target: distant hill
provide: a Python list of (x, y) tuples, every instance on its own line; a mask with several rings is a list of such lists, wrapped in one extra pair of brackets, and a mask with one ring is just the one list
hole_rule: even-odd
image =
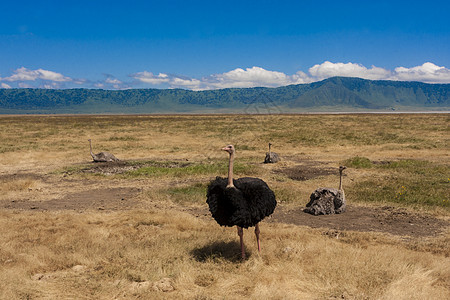
[(313, 111), (368, 111), (401, 110), (406, 111), (429, 110), (450, 110), (450, 84), (428, 84), (417, 82), (383, 81), (374, 81), (357, 78), (341, 77), (335, 77), (309, 84), (292, 85), (275, 88), (236, 88), (201, 91), (194, 91), (178, 89), (140, 89), (118, 90), (84, 89), (0, 89), (0, 114), (45, 113), (169, 113), (226, 112), (269, 113)]

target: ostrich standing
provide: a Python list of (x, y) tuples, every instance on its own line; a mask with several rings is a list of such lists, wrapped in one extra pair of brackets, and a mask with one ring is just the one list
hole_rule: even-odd
[(255, 226), (255, 232), (259, 253), (261, 250), (259, 236), (260, 232), (258, 223), (266, 217), (272, 214), (275, 208), (277, 203), (273, 192), (264, 181), (258, 178), (246, 177), (238, 179), (233, 179), (233, 166), (235, 151), (234, 145), (229, 145), (221, 149), (229, 153), (229, 159), (228, 178), (216, 177), (216, 179), (211, 181), (207, 190), (207, 202), (213, 218), (222, 226), (237, 226), (237, 231), (240, 238), (241, 253), (242, 259), (245, 259), (245, 252), (243, 240), (243, 228)]
[(306, 206), (304, 211), (311, 214), (317, 215), (324, 214), (322, 215), (331, 214), (338, 214), (346, 211), (346, 203), (345, 194), (342, 185), (343, 171), (347, 168), (344, 166), (339, 167), (340, 180), (339, 187), (337, 190), (333, 188), (318, 188), (312, 193), (310, 197), (310, 202)]
[(280, 159), (279, 155), (277, 153), (273, 152), (271, 152), (271, 148), (272, 144), (270, 142), (269, 144), (269, 152), (267, 153), (266, 154), (265, 158), (264, 163), (275, 163), (279, 161)]
[(114, 156), (114, 155), (108, 152), (102, 152), (95, 154), (92, 151), (91, 139), (88, 139), (90, 146), (90, 153), (92, 157), (94, 162), (115, 162), (120, 160)]

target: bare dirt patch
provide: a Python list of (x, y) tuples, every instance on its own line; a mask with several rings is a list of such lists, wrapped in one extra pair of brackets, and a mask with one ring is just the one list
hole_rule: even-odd
[(120, 161), (118, 162), (96, 163), (91, 166), (83, 168), (80, 172), (81, 173), (86, 173), (99, 174), (106, 175), (121, 174), (134, 170), (138, 169), (142, 166), (138, 165), (132, 165), (126, 162)]
[[(413, 238), (430, 237), (438, 235), (450, 226), (450, 222), (445, 220), (439, 219), (427, 213), (417, 213), (389, 206), (377, 207), (356, 206), (348, 205), (345, 213), (330, 215), (321, 215), (315, 216), (304, 212), (302, 207), (293, 209), (279, 205), (271, 216), (262, 222), (292, 224), (302, 226), (307, 226), (313, 228), (321, 228), (330, 230), (368, 232), (377, 232), (386, 233), (398, 236), (408, 236)], [(190, 207), (183, 210), (198, 217), (207, 219), (212, 218), (207, 208), (196, 208)]]
[(336, 173), (336, 170), (329, 168), (317, 168), (309, 166), (299, 165), (293, 167), (282, 169), (276, 170), (273, 172), (280, 174), (280, 173), (285, 175), (289, 178), (293, 180), (300, 181), (304, 181), (323, 176), (334, 174)]
[(448, 221), (438, 219), (431, 215), (424, 213), (419, 213), (411, 212), (401, 208), (397, 208), (389, 206), (377, 207), (354, 206), (348, 205), (345, 213), (332, 215), (320, 215), (316, 216), (303, 212), (303, 207), (295, 209), (291, 209), (281, 206), (277, 207), (275, 212), (268, 222), (278, 222), (306, 226), (314, 228), (324, 228), (338, 230), (347, 230), (365, 232), (376, 231), (402, 236), (421, 237), (437, 235), (450, 225)]
[(54, 199), (46, 201), (37, 201), (17, 200), (6, 203), (3, 203), (2, 208), (13, 209), (50, 211), (59, 210), (73, 210), (77, 211), (92, 210), (120, 210), (129, 209), (137, 207), (139, 202), (134, 197), (140, 192), (140, 188), (125, 188), (109, 188), (95, 189), (73, 193), (69, 193), (60, 199)]
[(336, 174), (337, 170), (329, 167), (321, 166), (325, 164), (322, 162), (291, 156), (287, 156), (283, 159), (292, 161), (296, 163), (296, 165), (290, 167), (286, 167), (274, 170), (273, 172), (277, 174), (282, 174), (293, 180), (300, 181), (304, 181), (316, 178), (321, 176), (325, 176), (333, 174)]

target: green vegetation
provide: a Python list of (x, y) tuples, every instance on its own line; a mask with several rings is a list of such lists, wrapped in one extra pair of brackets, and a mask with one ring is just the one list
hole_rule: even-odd
[(304, 201), (299, 201), (299, 191), (291, 186), (292, 187), (285, 188), (287, 187), (280, 187), (272, 188), (276, 196), (277, 202), (279, 203), (288, 204), (292, 204), (296, 203), (300, 205), (305, 205), (309, 200), (308, 198), (302, 199)]
[(360, 168), (371, 168), (373, 165), (371, 161), (367, 158), (365, 157), (361, 157), (357, 156), (349, 159), (344, 162), (344, 164), (345, 166), (359, 169)]
[(428, 84), (416, 82), (375, 81), (356, 78), (334, 77), (317, 83), (294, 85), (275, 88), (237, 88), (216, 90), (198, 91), (175, 89), (160, 90), (156, 89), (113, 90), (81, 89), (54, 90), (50, 89), (0, 89), (0, 113), (142, 113), (173, 112), (180, 113), (210, 111), (221, 109), (226, 109), (248, 114), (263, 113), (275, 114), (298, 109), (309, 110), (313, 108), (320, 110), (346, 111), (358, 109), (381, 110), (401, 109), (405, 110), (450, 109), (450, 84)]
[(360, 202), (395, 203), (407, 206), (420, 207), (437, 207), (450, 208), (450, 176), (449, 167), (435, 163), (418, 160), (403, 160), (377, 165), (367, 163), (367, 159), (361, 158), (353, 158), (346, 162), (356, 168), (376, 168), (379, 172), (390, 171), (380, 178), (373, 178), (355, 183), (351, 184), (348, 189), (347, 195)]
[(195, 203), (200, 204), (205, 202), (206, 193), (207, 185), (204, 183), (196, 183), (189, 186), (179, 187), (175, 187), (167, 189), (166, 192), (172, 200), (177, 203), (186, 204), (190, 204)]

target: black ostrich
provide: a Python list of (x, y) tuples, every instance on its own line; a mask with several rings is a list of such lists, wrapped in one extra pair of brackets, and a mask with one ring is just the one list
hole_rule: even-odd
[(243, 239), (243, 228), (255, 226), (255, 232), (259, 253), (261, 250), (259, 236), (260, 231), (258, 223), (266, 217), (272, 214), (277, 204), (274, 193), (263, 180), (258, 178), (246, 177), (233, 180), (233, 166), (235, 150), (234, 145), (229, 145), (221, 149), (229, 153), (229, 161), (228, 178), (218, 177), (209, 184), (207, 191), (207, 202), (212, 216), (220, 226), (236, 226), (240, 240), (242, 259), (245, 259), (245, 253)]

